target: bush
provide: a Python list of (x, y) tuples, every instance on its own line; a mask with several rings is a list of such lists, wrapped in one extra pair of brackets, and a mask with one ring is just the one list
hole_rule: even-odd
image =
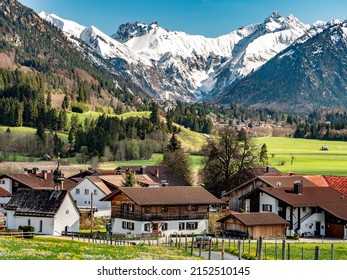
[[(20, 226), (17, 228), (23, 232), (23, 237), (26, 238), (33, 238), (34, 236), (35, 228), (32, 226)], [(28, 234), (25, 234), (26, 233)]]

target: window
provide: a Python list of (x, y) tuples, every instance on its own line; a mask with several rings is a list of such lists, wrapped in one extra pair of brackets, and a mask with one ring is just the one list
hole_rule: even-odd
[(307, 211), (306, 207), (303, 207), (302, 210), (304, 212), (306, 212)]
[(186, 225), (186, 229), (189, 230), (194, 230), (198, 228), (198, 223), (196, 222), (187, 222)]
[(80, 189), (78, 188), (76, 188), (76, 193), (75, 191), (76, 195), (78, 195), (80, 194)]
[(179, 224), (179, 230), (184, 230), (185, 228), (185, 223), (181, 222)]
[(134, 230), (134, 223), (132, 222), (127, 222), (127, 229), (130, 230)]
[(32, 220), (28, 219), (28, 226), (31, 226), (31, 221)]
[(151, 213), (151, 209), (148, 205), (146, 208), (145, 206), (145, 212), (146, 214)]
[(89, 189), (85, 189), (85, 195), (89, 195)]
[(262, 211), (267, 212), (272, 212), (272, 205), (270, 204), (263, 204), (262, 207)]
[(126, 229), (127, 227), (126, 222), (124, 221), (122, 221), (122, 229)]
[(5, 180), (1, 180), (1, 184), (5, 184)]
[(150, 232), (151, 226), (151, 224), (150, 223), (146, 223), (145, 225), (144, 223), (144, 231), (146, 232)]
[(168, 207), (166, 206), (162, 206), (161, 209), (161, 211), (166, 213), (167, 211), (168, 213)]
[(161, 230), (163, 231), (167, 231), (168, 229), (168, 223), (163, 223), (161, 226)]
[(188, 205), (187, 207), (187, 211), (197, 211), (198, 210), (198, 206), (196, 205)]
[(98, 195), (98, 190), (96, 188), (93, 193), (95, 194), (93, 195)]
[(43, 226), (43, 222), (44, 221), (40, 220), (39, 228), (39, 232), (42, 232)]

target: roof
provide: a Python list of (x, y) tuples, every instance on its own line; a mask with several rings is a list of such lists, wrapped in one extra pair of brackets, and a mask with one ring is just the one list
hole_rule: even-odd
[(6, 210), (11, 210), (15, 211), (15, 216), (25, 216), (48, 217), (54, 217), (61, 205), (67, 195), (69, 195), (67, 190), (53, 191), (55, 190), (44, 190), (24, 189), (20, 189), (10, 200), (5, 207)]
[[(330, 187), (328, 183), (324, 183), (319, 176), (304, 176), (294, 175), (296, 176), (280, 177), (260, 177), (263, 181), (268, 183), (269, 186), (255, 189), (254, 191), (265, 193), (294, 207), (319, 207), (337, 217), (347, 221), (347, 198), (342, 194), (331, 187)], [(294, 181), (298, 181), (298, 180), (303, 182), (302, 192), (300, 194), (293, 192)], [(253, 192), (245, 195), (245, 198)]]
[(231, 218), (234, 218), (238, 220), (242, 223), (247, 226), (266, 225), (286, 225), (290, 223), (284, 219), (276, 214), (272, 212), (257, 212), (255, 213), (233, 213), (218, 220), (218, 222), (223, 222)]
[(0, 197), (5, 197), (12, 196), (12, 194), (6, 190), (0, 187)]
[(107, 195), (111, 193), (113, 190), (114, 189), (110, 189), (103, 181), (100, 177), (94, 176), (86, 176), (84, 180), (86, 179), (90, 181), (96, 186), (103, 192)]
[(210, 193), (202, 187), (183, 186), (178, 186), (174, 187), (169, 187), (147, 188), (138, 188), (124, 187), (120, 188), (109, 195), (100, 200), (105, 201), (111, 201), (115, 197), (120, 194), (124, 194), (127, 196), (138, 205), (174, 205), (207, 204), (222, 204), (223, 202)]
[[(169, 186), (189, 186), (190, 184), (184, 180), (184, 179), (171, 169), (169, 167), (162, 165), (159, 165), (155, 166), (121, 166), (117, 167), (117, 170), (126, 169), (132, 169), (135, 173), (136, 175), (143, 174), (141, 175), (146, 175), (152, 180), (160, 184), (163, 180), (167, 180), (169, 184)], [(143, 173), (140, 171), (143, 170)]]
[(330, 187), (344, 195), (347, 196), (347, 177), (337, 176), (323, 176), (326, 181)]
[[(5, 174), (0, 177), (2, 178), (6, 178), (6, 177), (16, 181), (30, 188), (35, 189), (51, 189), (53, 190), (55, 188), (53, 178), (53, 173), (47, 173), (47, 179), (44, 179), (44, 177), (42, 173), (38, 173), (37, 175), (35, 174), (28, 173), (24, 174)], [(73, 181), (67, 178), (66, 177), (63, 184), (63, 188), (68, 190), (72, 188), (77, 184)]]
[(255, 168), (251, 168), (251, 173), (255, 176), (267, 176), (268, 174), (271, 175), (275, 175), (273, 174), (279, 175), (283, 173), (278, 170), (278, 169), (271, 167), (259, 167)]

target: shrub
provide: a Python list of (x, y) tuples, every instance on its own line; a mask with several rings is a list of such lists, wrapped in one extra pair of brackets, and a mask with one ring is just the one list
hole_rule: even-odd
[(87, 107), (85, 104), (79, 103), (74, 103), (72, 106), (72, 112), (80, 113), (84, 113), (89, 111), (88, 105)]
[[(32, 238), (34, 237), (34, 233), (35, 229), (33, 226), (20, 226), (17, 228), (23, 232), (23, 237), (26, 238)], [(26, 233), (28, 234), (25, 234)]]

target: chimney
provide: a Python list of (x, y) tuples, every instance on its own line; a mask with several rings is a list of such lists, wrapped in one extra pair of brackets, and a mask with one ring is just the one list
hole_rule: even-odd
[(141, 166), (140, 169), (140, 174), (145, 175), (146, 173), (146, 166)]
[(266, 166), (266, 173), (269, 173), (269, 166)]
[(160, 175), (159, 170), (160, 169), (156, 169), (155, 171), (156, 173), (155, 175), (158, 179)]
[(42, 170), (42, 175), (44, 180), (47, 180), (47, 170)]
[(32, 173), (35, 175), (38, 175), (39, 168), (35, 167), (32, 169)]
[(302, 194), (303, 181), (297, 180), (298, 181), (294, 181), (294, 193), (298, 194)]

